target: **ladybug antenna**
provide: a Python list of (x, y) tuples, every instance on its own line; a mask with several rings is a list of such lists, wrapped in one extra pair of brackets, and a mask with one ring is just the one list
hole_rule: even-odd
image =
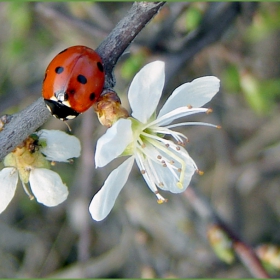
[(72, 131), (70, 126), (69, 125), (66, 121), (66, 120), (63, 121), (67, 127), (70, 133)]

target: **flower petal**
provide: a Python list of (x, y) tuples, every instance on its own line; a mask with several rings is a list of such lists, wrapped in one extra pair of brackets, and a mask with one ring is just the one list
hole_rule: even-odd
[(131, 127), (131, 120), (127, 119), (119, 119), (113, 126), (109, 128), (103, 136), (98, 139), (97, 143), (95, 157), (95, 161), (96, 167), (102, 167), (106, 165), (114, 159), (119, 156), (120, 156), (127, 146), (129, 144), (133, 141), (133, 133)]
[(12, 199), (15, 193), (16, 188), (18, 180), (18, 173), (16, 169), (14, 168), (5, 168), (0, 171), (0, 213), (2, 213), (6, 208)]
[(39, 150), (45, 155), (47, 159), (51, 161), (66, 162), (70, 159), (79, 157), (81, 152), (81, 145), (79, 139), (76, 137), (68, 134), (62, 131), (56, 130), (49, 130), (43, 129), (37, 133), (39, 137), (39, 143), (46, 140), (46, 145), (42, 144), (44, 145)]
[(89, 207), (89, 211), (93, 219), (97, 221), (103, 220), (111, 211), (115, 203), (117, 197), (124, 186), (127, 180), (131, 170), (134, 161), (134, 157), (130, 157), (125, 161), (117, 168), (111, 172), (101, 189), (93, 198), (91, 202)]
[(29, 180), (31, 189), (38, 202), (43, 204), (49, 207), (55, 206), (65, 201), (68, 195), (68, 191), (67, 187), (63, 183), (59, 175), (55, 172), (48, 169), (40, 168), (36, 168), (31, 170)]
[(129, 89), (128, 93), (128, 97), (129, 101), (132, 111), (132, 116), (137, 119), (143, 123), (146, 123), (151, 116), (155, 111), (162, 93), (164, 85), (165, 78), (164, 67), (164, 62), (160, 61), (156, 61), (146, 65), (137, 73), (132, 82)]
[(197, 108), (202, 106), (211, 100), (215, 94), (219, 91), (220, 84), (220, 80), (213, 76), (208, 76), (204, 77), (198, 78), (189, 83), (186, 83), (175, 89), (162, 108), (157, 116), (159, 117), (164, 115), (179, 107), (191, 105), (192, 107)]

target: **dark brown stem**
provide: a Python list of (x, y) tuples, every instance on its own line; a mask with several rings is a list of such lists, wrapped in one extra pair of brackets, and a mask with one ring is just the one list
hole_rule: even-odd
[[(119, 58), (135, 37), (156, 14), (164, 4), (164, 2), (136, 2), (128, 12), (125, 18), (119, 22), (119, 23), (104, 41), (100, 45), (97, 50), (103, 59), (105, 65), (106, 77), (105, 87), (113, 87), (115, 84), (113, 77), (113, 70)], [(51, 115), (47, 109), (42, 98), (40, 98), (18, 114), (12, 115), (9, 122), (5, 124), (4, 128), (0, 133), (0, 161), (19, 144), (37, 129), (45, 123)], [(42, 74), (42, 80), (43, 78), (43, 72)]]
[(259, 278), (271, 278), (263, 267), (260, 261), (255, 253), (250, 246), (239, 240), (235, 240), (233, 243), (233, 247), (236, 253), (239, 257), (243, 263), (254, 277)]
[(239, 236), (230, 229), (229, 227), (217, 214), (205, 198), (204, 198), (193, 188), (190, 185), (187, 190), (183, 193), (184, 197), (188, 200), (190, 204), (200, 217), (204, 219), (207, 223), (220, 226), (230, 239), (231, 239), (233, 248), (246, 268), (249, 270), (253, 277), (260, 278), (270, 278), (269, 274), (266, 271), (252, 248), (238, 237)]

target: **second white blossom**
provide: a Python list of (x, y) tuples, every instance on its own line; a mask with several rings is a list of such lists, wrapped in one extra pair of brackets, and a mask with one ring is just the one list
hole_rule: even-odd
[[(0, 213), (4, 211), (14, 196), (19, 179), (25, 191), (32, 200), (35, 197), (38, 202), (50, 207), (55, 206), (65, 201), (68, 195), (68, 188), (62, 181), (59, 175), (50, 169), (50, 161), (67, 162), (72, 158), (80, 156), (81, 147), (79, 139), (75, 137), (58, 130), (46, 130), (44, 129), (31, 135), (20, 145), (12, 152), (7, 155), (4, 160), (5, 167), (0, 172)], [(29, 190), (28, 184), (32, 192), (32, 195)]]

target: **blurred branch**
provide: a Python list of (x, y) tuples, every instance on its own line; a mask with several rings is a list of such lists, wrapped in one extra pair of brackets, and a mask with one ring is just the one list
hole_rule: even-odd
[(53, 8), (50, 7), (45, 5), (45, 3), (40, 3), (40, 2), (35, 4), (35, 10), (39, 15), (41, 21), (43, 18), (46, 23), (47, 27), (54, 29), (58, 28), (62, 24), (67, 26), (71, 26), (71, 30), (76, 29), (76, 31), (81, 33), (81, 32), (85, 34), (85, 36), (89, 36), (92, 38), (105, 38), (108, 33), (100, 28), (99, 28), (93, 24), (93, 25), (86, 24), (81, 20), (74, 17), (66, 16), (62, 11), (58, 11)]
[[(243, 10), (242, 5), (246, 3), (234, 2), (222, 2), (218, 3), (211, 3), (203, 18), (201, 23), (197, 29), (192, 32), (186, 37), (179, 50), (175, 53), (168, 55), (167, 53), (167, 62), (169, 70), (166, 74), (166, 84), (174, 76), (176, 75), (186, 62), (190, 60), (199, 52), (204, 48), (217, 41), (221, 38), (240, 14)], [(257, 3), (253, 3), (249, 8), (253, 11), (257, 8)]]
[[(115, 84), (112, 72), (119, 58), (135, 37), (156, 14), (164, 4), (164, 2), (135, 2), (132, 7), (128, 12), (124, 19), (119, 22), (119, 23), (104, 41), (100, 45), (97, 50), (103, 59), (105, 65), (106, 77), (105, 87), (113, 87)], [(0, 160), (1, 160), (18, 145), (28, 137), (32, 133), (46, 122), (51, 115), (47, 109), (42, 98), (39, 99), (22, 111), (20, 113), (12, 115), (9, 121), (5, 125), (0, 134)]]
[(228, 235), (232, 242), (232, 246), (236, 253), (239, 257), (244, 265), (252, 275), (257, 278), (271, 278), (263, 267), (260, 261), (255, 253), (251, 247), (239, 238), (237, 234), (233, 232), (219, 216), (215, 212), (211, 205), (198, 193), (199, 192), (192, 187), (190, 185), (187, 190), (183, 193), (184, 197), (188, 200), (190, 204), (200, 217), (204, 219), (208, 223), (214, 225), (218, 225)]
[(133, 243), (132, 234), (130, 229), (126, 229), (122, 234), (121, 238), (118, 244), (112, 249), (100, 256), (89, 260), (86, 262), (80, 262), (69, 266), (63, 269), (56, 273), (46, 276), (49, 278), (57, 278), (55, 279), (64, 278), (97, 278), (107, 276), (112, 274), (120, 269), (125, 263), (130, 253), (131, 247)]

